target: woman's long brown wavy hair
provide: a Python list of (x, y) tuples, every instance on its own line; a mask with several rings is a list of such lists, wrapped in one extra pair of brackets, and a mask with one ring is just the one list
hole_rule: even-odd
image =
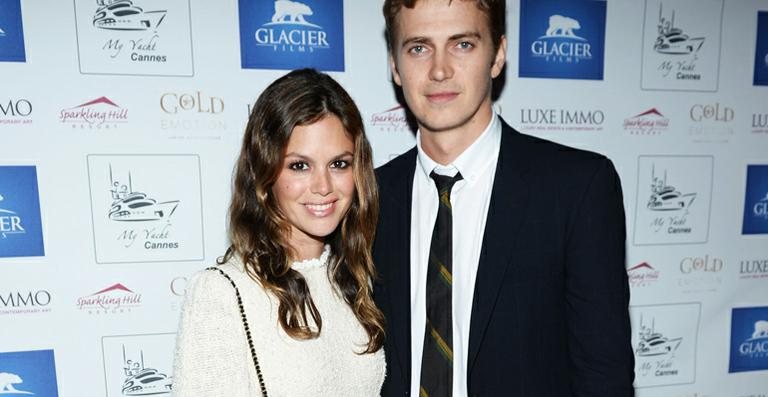
[[(272, 83), (259, 97), (249, 117), (239, 157), (235, 166), (232, 199), (229, 210), (229, 232), (231, 245), (217, 263), (225, 263), (234, 256), (241, 259), (249, 276), (258, 282), (279, 300), (278, 313), (279, 323), (288, 335), (297, 339), (311, 339), (320, 336), (322, 321), (303, 276), (290, 265), (297, 255), (289, 243), (291, 225), (281, 211), (272, 189), (281, 169), (289, 139), (295, 127), (312, 124), (329, 115), (337, 116), (355, 145), (352, 165), (356, 192), (349, 209), (336, 230), (325, 239), (332, 249), (328, 267), (329, 277), (370, 337), (362, 354), (376, 352), (382, 347), (384, 336), (384, 317), (372, 299), (371, 282), (376, 276), (371, 253), (378, 213), (378, 192), (373, 170), (371, 148), (365, 136), (361, 115), (348, 93), (329, 76), (311, 69), (302, 69), (291, 72)], [(311, 327), (310, 316), (316, 327)]]

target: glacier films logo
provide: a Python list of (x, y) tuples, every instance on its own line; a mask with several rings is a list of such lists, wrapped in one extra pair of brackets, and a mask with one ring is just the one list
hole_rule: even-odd
[(122, 364), (121, 368), (124, 378), (122, 385), (123, 395), (132, 396), (155, 395), (170, 394), (172, 389), (172, 377), (155, 368), (145, 365), (144, 350), (139, 350), (137, 355), (132, 356), (126, 352), (126, 348), (124, 344), (122, 347)]
[(188, 131), (193, 130), (221, 131), (226, 130), (226, 122), (220, 117), (225, 109), (225, 104), (222, 98), (214, 96), (209, 96), (199, 91), (181, 93), (171, 92), (163, 93), (160, 98), (160, 109), (167, 116), (160, 120), (160, 128), (167, 131), (180, 130)]
[(656, 283), (659, 279), (660, 272), (646, 262), (643, 262), (628, 269), (627, 270), (628, 280), (631, 287), (645, 287)]
[(669, 130), (669, 119), (667, 118), (655, 108), (652, 108), (630, 118), (624, 119), (623, 129), (633, 135), (647, 136), (659, 135)]
[(671, 15), (664, 15), (663, 8), (663, 4), (659, 4), (659, 11), (658, 24), (657, 26), (658, 34), (655, 40), (653, 48), (657, 53), (665, 55), (670, 55), (678, 58), (674, 59), (669, 58), (661, 62), (657, 68), (663, 77), (681, 80), (701, 80), (701, 74), (697, 71), (697, 67), (698, 53), (707, 38), (703, 37), (692, 37), (688, 34), (679, 26), (675, 26), (675, 10), (671, 10)]
[(59, 119), (61, 123), (68, 124), (74, 129), (89, 130), (108, 130), (118, 128), (119, 125), (128, 122), (128, 109), (121, 107), (108, 98), (103, 96), (98, 98), (84, 103), (71, 108), (60, 110)]
[(556, 62), (579, 63), (580, 61), (592, 59), (591, 46), (586, 39), (575, 34), (574, 30), (582, 29), (579, 21), (569, 17), (560, 15), (551, 15), (548, 20), (549, 24), (545, 34), (533, 42), (530, 49), (534, 57), (539, 57), (544, 59), (548, 62)]
[[(0, 238), (5, 239), (12, 235), (19, 235), (26, 234), (26, 230), (22, 224), (22, 219), (17, 212), (10, 210), (0, 208)], [(5, 201), (4, 197), (0, 194), (0, 205), (2, 205), (2, 201)]]
[(41, 256), (45, 255), (37, 180), (36, 166), (0, 166), (0, 257), (18, 257)]
[(521, 15), (519, 77), (567, 78), (603, 80), (603, 60), (606, 4), (602, 2), (578, 2), (558, 1), (542, 2), (534, 0), (524, 0), (521, 4)]
[(725, 260), (719, 257), (706, 254), (703, 256), (689, 256), (682, 258), (679, 264), (679, 269), (681, 276), (676, 280), (684, 293), (716, 292), (723, 282), (721, 274), (725, 266)]
[(370, 119), (371, 125), (381, 131), (393, 132), (410, 131), (410, 129), (404, 107), (402, 105), (398, 105), (381, 112), (373, 114)]
[[(171, 231), (172, 227), (171, 218), (179, 205), (181, 201), (175, 200), (160, 202), (143, 192), (134, 190), (130, 170), (127, 174), (127, 181), (122, 181), (114, 177), (111, 163), (109, 167), (110, 184), (109, 189), (112, 200), (107, 216), (112, 221), (128, 225), (120, 231), (116, 238), (127, 248), (131, 247), (139, 240), (143, 241), (143, 248), (148, 250), (163, 249), (175, 249), (179, 247), (179, 242), (171, 240)], [(147, 227), (133, 227), (137, 224), (150, 223)]]
[[(321, 2), (316, 0), (293, 1), (289, 0), (262, 1), (248, 0), (239, 0), (241, 42), (241, 59), (243, 68), (269, 69), (293, 69), (301, 67), (314, 67), (321, 70), (336, 71), (344, 71), (343, 14), (343, 2), (339, 0), (325, 0)], [(268, 22), (259, 24), (259, 20)]]
[(764, 370), (768, 368), (768, 307), (748, 307), (744, 308), (732, 308), (729, 373)]
[(131, 53), (127, 57), (134, 62), (167, 63), (167, 55), (158, 53), (158, 42), (160, 38), (158, 30), (166, 16), (167, 10), (146, 10), (136, 5), (130, 0), (96, 0), (97, 6), (93, 16), (93, 26), (98, 29), (106, 31), (119, 31), (148, 32), (145, 36), (123, 41), (119, 38), (111, 37), (106, 40), (101, 48), (105, 52), (113, 59), (120, 57), (125, 52)]
[(142, 295), (134, 292), (119, 282), (106, 288), (87, 296), (81, 297), (77, 299), (77, 306), (79, 310), (92, 314), (113, 314), (131, 312), (131, 310), (140, 307), (142, 303)]
[(764, 258), (758, 259), (744, 259), (740, 261), (740, 279), (768, 279), (768, 259)]
[(0, 125), (6, 124), (21, 125), (27, 125), (32, 124), (31, 114), (32, 112), (32, 105), (29, 100), (22, 98), (20, 99), (9, 99), (7, 103), (0, 103)]
[(53, 350), (39, 350), (35, 351), (0, 352), (0, 394), (5, 395), (18, 396), (22, 395), (46, 397), (57, 397), (58, 393), (56, 375), (54, 354)]
[(768, 164), (750, 164), (747, 168), (747, 178), (744, 207), (742, 234), (746, 235), (757, 234), (768, 234)]
[(688, 234), (692, 232), (692, 228), (687, 223), (690, 208), (693, 204), (697, 195), (697, 192), (690, 192), (682, 193), (674, 186), (667, 183), (667, 169), (663, 173), (663, 178), (656, 176), (655, 163), (652, 167), (651, 179), (651, 194), (646, 204), (646, 208), (659, 214), (653, 218), (651, 226), (655, 233), (665, 230), (669, 234)]
[(768, 11), (759, 11), (758, 13), (756, 46), (754, 68), (753, 85), (758, 86), (768, 86)]
[(527, 108), (521, 109), (520, 130), (531, 132), (581, 132), (602, 131), (605, 118), (603, 110), (580, 110)]
[(640, 375), (644, 377), (648, 376), (661, 377), (678, 375), (679, 371), (675, 366), (675, 358), (676, 352), (683, 341), (683, 338), (679, 336), (670, 337), (657, 330), (655, 326), (655, 319), (651, 319), (651, 326), (649, 327), (644, 322), (642, 314), (641, 315), (638, 339), (634, 354), (640, 358), (652, 358), (643, 361), (640, 367)]
[(0, 315), (30, 314), (45, 313), (52, 311), (49, 307), (52, 299), (49, 291), (45, 290), (16, 290), (18, 291), (0, 292)]
[(3, 2), (0, 8), (0, 62), (25, 62), (26, 59), (25, 52), (23, 30), (20, 0), (8, 0)]

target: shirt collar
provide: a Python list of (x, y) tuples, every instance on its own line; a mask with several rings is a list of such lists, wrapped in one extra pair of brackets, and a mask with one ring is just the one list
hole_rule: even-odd
[(419, 129), (416, 135), (417, 157), (418, 168), (428, 177), (433, 170), (438, 174), (454, 176), (456, 172), (460, 172), (465, 180), (471, 182), (477, 179), (483, 172), (496, 158), (500, 146), (501, 128), (501, 124), (495, 110), (488, 125), (478, 138), (451, 163), (447, 165), (441, 165), (429, 157), (422, 148), (421, 143), (421, 133)]

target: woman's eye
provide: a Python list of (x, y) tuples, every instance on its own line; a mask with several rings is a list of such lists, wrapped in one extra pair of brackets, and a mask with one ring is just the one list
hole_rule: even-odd
[(350, 164), (349, 165), (349, 161), (345, 160), (336, 160), (332, 162), (331, 165), (332, 168), (343, 169), (347, 168)]
[(289, 164), (289, 169), (296, 171), (304, 171), (309, 169), (308, 163), (304, 162), (294, 162)]

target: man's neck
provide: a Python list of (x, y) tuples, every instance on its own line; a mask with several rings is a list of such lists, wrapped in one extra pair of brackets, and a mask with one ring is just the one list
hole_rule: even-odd
[(432, 131), (419, 124), (421, 138), (420, 142), (422, 150), (433, 160), (442, 165), (447, 165), (451, 163), (459, 156), (479, 138), (488, 126), (494, 116), (493, 109), (489, 108), (482, 117), (475, 117), (467, 123), (455, 129), (439, 131)]

